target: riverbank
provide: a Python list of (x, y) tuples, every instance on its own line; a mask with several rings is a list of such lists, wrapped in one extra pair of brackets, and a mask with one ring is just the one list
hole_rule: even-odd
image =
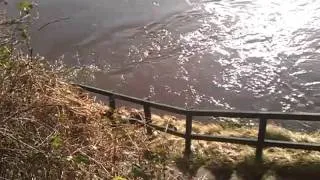
[[(308, 176), (318, 178), (320, 166), (320, 152), (306, 151), (276, 148), (267, 148), (264, 152), (264, 163), (257, 165), (254, 161), (254, 149), (248, 146), (222, 143), (199, 141), (193, 141), (193, 157), (188, 168), (183, 157), (184, 140), (167, 134), (155, 131), (151, 137), (147, 135), (143, 126), (131, 124), (125, 120), (137, 112), (133, 109), (123, 108), (117, 109), (114, 115), (110, 116), (109, 108), (101, 102), (97, 102), (84, 91), (67, 83), (56, 73), (48, 68), (44, 61), (32, 61), (21, 56), (14, 61), (10, 61), (1, 64), (1, 116), (1, 152), (3, 156), (1, 163), (2, 176), (10, 179), (30, 177), (48, 178), (61, 177), (67, 178), (72, 177), (76, 178), (93, 177), (110, 179), (116, 176), (131, 179), (142, 176), (146, 179), (160, 176), (166, 179), (184, 178), (196, 175), (199, 168), (206, 168), (216, 176), (230, 176), (236, 172), (244, 179), (256, 178), (270, 173), (279, 176), (294, 176), (292, 178)], [(193, 127), (194, 133), (207, 134), (218, 134), (224, 136), (247, 137), (257, 137), (257, 128), (236, 125), (230, 122), (219, 123), (206, 123), (196, 122)], [(267, 138), (272, 139), (299, 142), (319, 142), (320, 138), (319, 132), (310, 133), (293, 132), (271, 124), (268, 128)], [(172, 116), (164, 116), (152, 115), (153, 123), (166, 127), (176, 127), (179, 132), (184, 130), (184, 121)]]
[[(68, 80), (62, 78), (65, 74), (63, 70), (54, 69), (43, 58), (22, 53), (19, 48), (9, 43), (16, 42), (9, 39), (7, 44), (2, 44), (0, 48), (0, 116), (0, 177), (6, 179), (111, 179), (115, 180), (138, 179), (205, 179), (206, 174), (219, 179), (251, 179), (283, 177), (294, 179), (309, 177), (313, 179), (319, 179), (320, 159), (320, 153), (313, 151), (303, 151), (275, 148), (266, 149), (263, 163), (258, 164), (253, 160), (254, 149), (248, 146), (213, 142), (193, 141), (193, 157), (189, 159), (183, 159), (184, 140), (164, 133), (154, 131), (152, 135), (147, 135), (144, 126), (132, 124), (126, 119), (140, 112), (134, 109), (119, 108), (112, 114), (108, 106), (96, 100), (85, 91), (78, 87), (71, 85)], [(253, 126), (248, 127), (230, 122), (219, 123), (194, 123), (193, 132), (204, 134), (218, 134), (223, 136), (250, 137), (256, 137), (257, 129)], [(320, 137), (319, 132), (311, 133), (302, 133), (290, 131), (277, 126), (269, 126), (267, 136), (271, 139), (296, 141), (301, 142), (319, 142)], [(166, 127), (174, 127), (183, 132), (185, 122), (173, 116), (160, 116), (153, 114), (152, 118), (154, 123)], [(6, 34), (2, 34), (3, 39), (7, 41)], [(17, 33), (26, 35), (24, 30)], [(25, 38), (22, 42), (29, 39)]]
[[(318, 168), (320, 170), (320, 153), (315, 151), (309, 151), (288, 149), (276, 148), (265, 148), (264, 153), (263, 164), (257, 164), (255, 161), (255, 148), (249, 146), (226, 143), (210, 142), (193, 140), (192, 148), (193, 150), (192, 168), (186, 171), (196, 176), (199, 167), (206, 168), (216, 176), (223, 177), (223, 179), (227, 179), (232, 176), (241, 177), (244, 179), (260, 179), (264, 176), (271, 176), (280, 178), (283, 177), (295, 179), (303, 179), (304, 176), (319, 178)], [(209, 135), (216, 135), (228, 137), (243, 137), (256, 138), (258, 133), (258, 127), (254, 125), (247, 125), (239, 123), (239, 119), (224, 118), (223, 120), (212, 123), (194, 122), (192, 129), (193, 133)], [(276, 125), (272, 124), (267, 126), (266, 139), (294, 142), (311, 143), (316, 143), (320, 142), (320, 131), (310, 133), (294, 132)], [(160, 116), (156, 115), (152, 115), (153, 124), (154, 124), (184, 133), (185, 127), (185, 120), (169, 115)], [(163, 138), (175, 148), (169, 151), (174, 154), (173, 157), (179, 157), (183, 152), (184, 144), (184, 140), (171, 135), (167, 135)], [(120, 108), (117, 112), (123, 117), (136, 117), (136, 114), (143, 114), (143, 110), (139, 111), (134, 109)]]

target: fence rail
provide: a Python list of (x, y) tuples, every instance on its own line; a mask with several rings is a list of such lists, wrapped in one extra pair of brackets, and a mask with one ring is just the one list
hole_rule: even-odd
[[(189, 157), (192, 153), (191, 148), (191, 144), (192, 140), (198, 140), (213, 141), (249, 145), (256, 147), (256, 160), (261, 161), (262, 157), (263, 148), (268, 147), (275, 147), (299, 149), (320, 151), (320, 144), (300, 143), (283, 141), (267, 140), (265, 139), (267, 123), (269, 119), (286, 120), (320, 121), (320, 113), (292, 113), (274, 112), (232, 111), (200, 110), (190, 110), (149, 101), (124, 95), (118, 93), (80, 84), (74, 84), (90, 92), (95, 93), (109, 97), (109, 105), (112, 109), (116, 109), (116, 99), (138, 104), (143, 106), (145, 118), (145, 121), (141, 121), (134, 119), (139, 123), (146, 124), (148, 134), (152, 133), (152, 128), (180, 137), (185, 139), (185, 156)], [(228, 117), (237, 118), (254, 118), (259, 119), (259, 126), (258, 137), (257, 139), (247, 138), (225, 137), (208, 135), (192, 134), (192, 119), (196, 116)], [(186, 125), (185, 134), (152, 124), (151, 113), (151, 108), (161, 110), (186, 116)]]

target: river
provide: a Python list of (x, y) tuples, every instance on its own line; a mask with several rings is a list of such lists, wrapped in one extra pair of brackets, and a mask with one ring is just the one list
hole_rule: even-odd
[[(224, 0), (218, 1), (202, 0), (42, 0), (38, 2), (39, 18), (33, 26), (32, 41), (35, 51), (46, 57), (52, 62), (59, 58), (69, 66), (86, 66), (92, 69), (91, 78), (86, 83), (102, 88), (141, 98), (147, 98), (158, 102), (190, 108), (297, 112), (320, 112), (320, 1), (312, 0)], [(51, 24), (40, 31), (38, 29), (42, 25), (58, 18), (70, 18), (65, 20)], [(16, 0), (10, 1), (9, 6), (13, 14)], [(79, 77), (79, 81), (84, 80)]]

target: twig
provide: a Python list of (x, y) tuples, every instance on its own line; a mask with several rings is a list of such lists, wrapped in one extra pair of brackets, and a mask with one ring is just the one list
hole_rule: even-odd
[[(1, 131), (0, 132), (0, 133), (4, 135), (5, 136), (9, 137), (14, 140), (24, 145), (29, 148), (34, 150), (38, 152), (40, 152), (44, 154), (45, 154), (43, 151), (39, 150), (36, 148), (18, 139), (11, 134)], [(6, 131), (6, 129), (0, 128), (1, 129), (2, 129)]]
[(34, 105), (24, 109), (17, 111), (9, 116), (3, 119), (1, 123), (3, 123), (3, 124), (7, 122), (5, 121), (7, 121), (14, 118), (15, 116), (21, 113), (24, 113), (37, 108), (41, 108), (46, 107), (54, 106), (56, 105), (52, 105), (48, 104), (50, 105), (44, 105), (40, 107), (41, 106), (34, 106)]
[(138, 144), (134, 142), (131, 136), (127, 133), (125, 135), (129, 138), (131, 142), (136, 148), (138, 151), (140, 149), (138, 145), (136, 145)]
[(35, 146), (39, 147), (45, 143), (45, 142), (49, 142), (47, 141), (52, 137), (53, 137), (54, 134), (56, 134), (56, 132), (53, 132), (48, 136), (41, 142), (37, 144), (36, 142), (37, 145)]
[(6, 21), (2, 21), (1, 20), (0, 25), (7, 25), (20, 24), (24, 22), (24, 20), (30, 17), (30, 14), (28, 14), (24, 16), (19, 18)]
[(51, 129), (52, 131), (56, 132), (56, 129), (55, 128), (43, 123), (41, 123), (34, 119), (22, 117), (19, 117), (15, 118), (11, 118), (14, 120), (20, 121), (18, 120), (30, 121), (30, 122), (38, 124), (38, 125), (46, 127), (47, 129)]
[(113, 140), (113, 145), (112, 160), (112, 164), (115, 164), (116, 162), (116, 158), (117, 144), (116, 139), (117, 141), (117, 133), (115, 133), (115, 138)]
[(61, 17), (63, 18), (59, 18), (51, 21), (45, 24), (38, 28), (38, 31), (40, 31), (49, 25), (52, 24), (67, 20), (72, 19), (69, 17)]
[(80, 153), (86, 156), (98, 165), (102, 168), (105, 172), (106, 173), (110, 176), (110, 173), (109, 172), (103, 164), (92, 157), (80, 150), (79, 151)]
[(7, 122), (5, 121), (7, 121), (13, 118), (17, 115), (21, 113), (23, 113), (33, 109), (37, 107), (32, 106), (18, 111), (17, 111), (9, 116), (3, 119), (2, 122), (3, 124)]

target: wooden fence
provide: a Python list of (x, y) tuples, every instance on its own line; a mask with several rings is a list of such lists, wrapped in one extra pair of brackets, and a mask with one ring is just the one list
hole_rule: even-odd
[[(320, 151), (320, 144), (302, 143), (283, 141), (267, 140), (265, 139), (267, 122), (269, 119), (278, 120), (291, 120), (314, 121), (320, 121), (320, 113), (294, 113), (272, 112), (233, 111), (213, 110), (190, 110), (144, 100), (116, 93), (85, 85), (74, 84), (90, 92), (95, 93), (109, 97), (109, 105), (112, 109), (116, 109), (116, 99), (142, 105), (144, 110), (145, 122), (139, 121), (139, 123), (143, 123), (147, 125), (147, 132), (152, 134), (152, 128), (164, 132), (180, 137), (185, 139), (185, 149), (184, 153), (188, 158), (191, 154), (191, 140), (197, 140), (212, 141), (248, 145), (256, 147), (256, 160), (261, 161), (262, 157), (263, 148), (268, 147), (275, 147), (299, 149)], [(195, 116), (227, 117), (234, 118), (252, 118), (259, 119), (258, 139), (246, 138), (228, 137), (196, 134), (192, 133), (192, 121)], [(179, 132), (152, 124), (151, 113), (151, 108), (186, 116), (186, 126), (185, 133)]]

